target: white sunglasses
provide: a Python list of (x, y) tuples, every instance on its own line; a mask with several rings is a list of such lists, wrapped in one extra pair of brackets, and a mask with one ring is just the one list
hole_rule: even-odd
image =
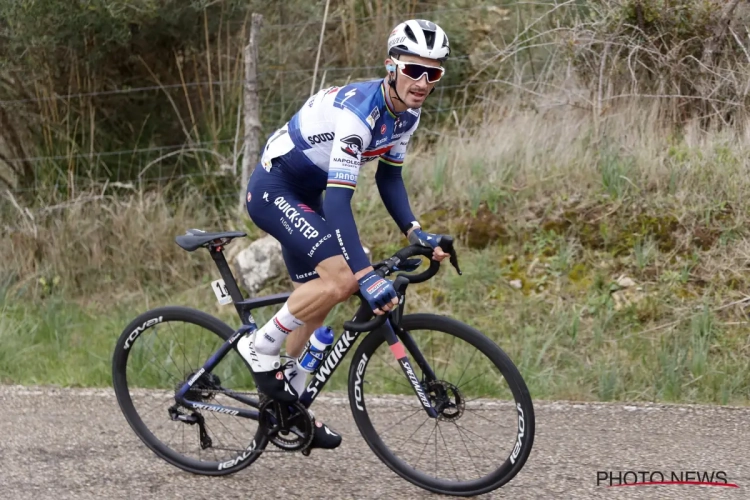
[(397, 65), (401, 73), (405, 76), (413, 80), (417, 81), (421, 79), (423, 75), (426, 75), (428, 83), (434, 83), (440, 80), (445, 73), (445, 69), (441, 66), (429, 66), (417, 63), (407, 62), (403, 62), (391, 57), (393, 62)]

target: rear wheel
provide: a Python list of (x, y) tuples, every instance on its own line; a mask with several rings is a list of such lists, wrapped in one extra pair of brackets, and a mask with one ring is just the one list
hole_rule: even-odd
[[(413, 339), (437, 378), (429, 380), (419, 367), (413, 352), (407, 352), (417, 380), (439, 414), (437, 419), (430, 419), (379, 330), (369, 334), (357, 349), (349, 372), (349, 396), (351, 409), (360, 432), (374, 453), (392, 470), (415, 485), (436, 493), (463, 496), (477, 495), (497, 489), (509, 481), (521, 470), (532, 448), (534, 433), (534, 412), (529, 392), (518, 370), (504, 351), (480, 332), (458, 321), (428, 313), (403, 316), (400, 327)], [(399, 332), (403, 343), (405, 334)]]
[[(118, 403), (127, 421), (136, 434), (156, 455), (185, 471), (205, 475), (222, 475), (234, 473), (248, 466), (257, 459), (267, 443), (265, 433), (255, 420), (207, 410), (192, 410), (176, 404), (175, 393), (190, 378), (197, 374), (208, 359), (234, 332), (227, 324), (203, 312), (183, 307), (162, 307), (142, 314), (127, 326), (117, 342), (113, 357), (113, 384)], [(240, 355), (232, 348), (211, 372), (201, 374), (186, 396), (190, 401), (254, 409), (228, 396), (227, 392), (242, 393), (248, 397), (255, 389), (251, 374)]]

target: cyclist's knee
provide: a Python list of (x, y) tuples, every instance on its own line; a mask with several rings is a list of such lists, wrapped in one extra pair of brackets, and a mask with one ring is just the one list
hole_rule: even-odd
[(325, 288), (325, 292), (337, 303), (344, 302), (353, 294), (358, 290), (358, 284), (353, 274), (348, 265), (342, 256), (336, 256), (325, 260), (319, 264), (317, 270)]

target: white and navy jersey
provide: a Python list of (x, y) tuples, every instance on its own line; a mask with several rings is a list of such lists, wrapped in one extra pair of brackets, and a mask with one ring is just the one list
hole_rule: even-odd
[(378, 159), (395, 166), (401, 166), (404, 160), (409, 140), (419, 122), (420, 110), (409, 109), (399, 114), (394, 112), (385, 96), (384, 83), (381, 79), (325, 89), (313, 95), (291, 119), (269, 139), (261, 160), (264, 168), (269, 169), (272, 159), (294, 152), (284, 163), (293, 166), (295, 174), (310, 177), (313, 185), (319, 186), (325, 178), (325, 185), (355, 189), (360, 167), (365, 163)]
[(323, 207), (326, 221), (352, 271), (356, 272), (371, 265), (361, 246), (351, 207), (351, 199), (356, 187), (361, 165), (379, 159), (375, 178), (383, 203), (401, 230), (405, 232), (415, 219), (410, 207), (401, 172), (409, 141), (419, 122), (420, 110), (410, 109), (400, 113), (395, 113), (386, 91), (384, 80), (374, 80), (325, 89), (312, 96), (287, 123), (270, 137), (262, 154), (260, 165), (270, 172), (273, 164), (278, 164), (284, 177), (297, 191), (315, 194), (326, 191)]

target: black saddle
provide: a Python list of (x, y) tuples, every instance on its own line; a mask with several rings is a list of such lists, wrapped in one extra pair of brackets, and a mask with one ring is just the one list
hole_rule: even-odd
[(175, 240), (178, 245), (185, 250), (191, 252), (201, 247), (207, 246), (212, 242), (218, 245), (223, 245), (235, 238), (246, 236), (246, 233), (237, 231), (229, 231), (212, 233), (197, 229), (188, 229), (184, 235), (177, 236)]

